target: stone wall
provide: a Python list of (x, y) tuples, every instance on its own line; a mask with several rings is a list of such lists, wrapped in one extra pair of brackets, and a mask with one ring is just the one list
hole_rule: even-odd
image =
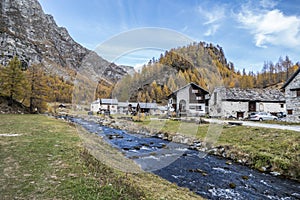
[(292, 115), (287, 115), (287, 121), (292, 122), (300, 122), (300, 97), (297, 97), (296, 91), (292, 89), (300, 88), (300, 73), (298, 73), (298, 75), (287, 85), (285, 89), (286, 105), (286, 109), (289, 110), (291, 109), (293, 113)]
[(224, 117), (227, 117), (232, 116), (237, 117), (237, 112), (243, 112), (244, 114), (244, 118), (248, 116), (248, 102), (236, 102), (224, 101), (222, 104), (223, 114), (224, 112)]
[(214, 117), (223, 117), (225, 114), (223, 108), (222, 110), (223, 106), (222, 103), (222, 99), (224, 95), (223, 95), (225, 88), (216, 88), (211, 95), (209, 102), (209, 116)]
[[(273, 113), (284, 112), (286, 111), (286, 105), (285, 103), (273, 102), (275, 103), (267, 102), (260, 102), (256, 103), (256, 105), (257, 111), (261, 111)], [(283, 104), (283, 107), (281, 107), (281, 104)]]
[(184, 100), (186, 103), (186, 108), (184, 109), (188, 110), (189, 108), (189, 100), (190, 102), (189, 95), (189, 90), (190, 86), (189, 86), (187, 87), (186, 87), (178, 91), (176, 95), (177, 96), (176, 105), (176, 109), (179, 110), (179, 105), (181, 100)]
[[(227, 98), (226, 95), (225, 88), (216, 88), (212, 94), (211, 93), (211, 97), (209, 101), (209, 115), (212, 117), (225, 117), (225, 118), (230, 116), (237, 117), (237, 113), (239, 112), (243, 112), (243, 114), (244, 118), (248, 117), (249, 113), (249, 101), (246, 100), (240, 101), (238, 99), (233, 101), (234, 100), (221, 100)], [(257, 112), (261, 111), (273, 113), (284, 112), (286, 111), (286, 107), (285, 103), (281, 102), (256, 102), (256, 110)], [(280, 106), (283, 104), (283, 107)]]

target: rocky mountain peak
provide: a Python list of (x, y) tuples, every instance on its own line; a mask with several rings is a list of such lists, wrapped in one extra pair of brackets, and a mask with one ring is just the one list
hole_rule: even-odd
[[(11, 58), (16, 55), (21, 60), (24, 67), (29, 67), (33, 63), (42, 63), (46, 70), (52, 73), (56, 73), (64, 76), (68, 76), (68, 70), (78, 71), (83, 66), (92, 66), (94, 70), (90, 70), (91, 76), (96, 79), (99, 75), (108, 75), (104, 78), (112, 82), (114, 82), (127, 73), (126, 70), (105, 60), (93, 52), (85, 48), (73, 40), (65, 27), (58, 27), (54, 19), (51, 15), (44, 13), (41, 6), (37, 0), (1, 0), (0, 3), (1, 8), (0, 29), (0, 64), (6, 65)], [(94, 55), (92, 61), (86, 59), (90, 54)], [(93, 62), (91, 63), (81, 63), (84, 62)]]

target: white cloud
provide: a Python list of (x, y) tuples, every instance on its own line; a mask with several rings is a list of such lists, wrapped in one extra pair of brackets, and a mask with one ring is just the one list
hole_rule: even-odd
[(250, 30), (254, 38), (256, 46), (265, 48), (269, 45), (274, 45), (292, 48), (293, 47), (299, 47), (300, 43), (300, 18), (297, 16), (287, 16), (283, 14), (280, 10), (276, 9), (271, 10), (261, 9), (252, 9), (248, 6), (244, 6), (241, 12), (237, 14), (237, 19), (243, 26), (243, 28)]
[(259, 2), (260, 6), (262, 6), (264, 8), (274, 8), (277, 4), (279, 2), (276, 2), (272, 0), (262, 0)]
[(276, 2), (272, 0), (261, 0), (260, 3), (260, 5), (264, 8), (274, 8), (277, 4), (279, 2)]
[(225, 9), (222, 7), (214, 7), (208, 10), (206, 7), (205, 9), (200, 6), (198, 7), (198, 11), (206, 20), (207, 21), (203, 23), (206, 24), (211, 24), (215, 23), (223, 18), (224, 18)]
[(215, 25), (211, 25), (208, 29), (204, 34), (206, 36), (214, 35), (217, 31), (220, 26), (219, 24)]
[(207, 31), (206, 31), (204, 35), (206, 36), (210, 36), (216, 33), (218, 29), (220, 26), (220, 22), (225, 16), (225, 8), (223, 7), (212, 7), (212, 8), (208, 10), (203, 8), (204, 7), (199, 6), (197, 9), (198, 13), (202, 16), (204, 17), (205, 21), (203, 24), (209, 26)]

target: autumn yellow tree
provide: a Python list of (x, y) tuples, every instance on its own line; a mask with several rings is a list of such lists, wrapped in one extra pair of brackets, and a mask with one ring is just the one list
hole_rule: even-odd
[(7, 67), (2, 68), (1, 77), (2, 84), (1, 85), (1, 90), (2, 94), (8, 96), (9, 98), (9, 103), (7, 103), (11, 106), (13, 104), (13, 100), (19, 100), (23, 98), (24, 98), (26, 89), (27, 89), (27, 81), (24, 73), (21, 69), (21, 64), (20, 60), (16, 57), (14, 57), (9, 63)]
[(29, 105), (30, 111), (31, 113), (36, 112), (43, 112), (47, 109), (47, 105), (46, 103), (49, 98), (50, 98), (49, 93), (50, 95), (50, 89), (47, 84), (47, 80), (49, 77), (45, 75), (41, 67), (43, 66), (39, 65), (33, 65), (28, 68), (27, 74), (28, 86), (27, 94), (29, 99)]

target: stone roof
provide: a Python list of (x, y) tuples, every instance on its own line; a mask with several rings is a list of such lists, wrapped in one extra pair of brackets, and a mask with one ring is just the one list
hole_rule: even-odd
[(114, 105), (118, 105), (118, 100), (116, 99), (100, 99), (102, 105), (103, 104)]
[(133, 102), (129, 102), (128, 106), (130, 103), (132, 107), (135, 108), (136, 108), (139, 103), (140, 107), (140, 108), (145, 109), (156, 109), (158, 108), (156, 103), (150, 103), (138, 102), (140, 103)]
[(222, 88), (221, 91), (223, 100), (234, 101), (250, 101), (269, 102), (285, 102), (285, 97), (283, 92), (282, 92), (278, 89), (250, 89), (232, 88)]
[(98, 100), (92, 102), (92, 104), (100, 104), (100, 99), (96, 99)]
[(155, 103), (141, 103), (140, 101), (139, 106), (140, 104), (140, 108), (147, 109), (157, 109), (157, 104)]
[(118, 106), (121, 107), (129, 107), (127, 106), (131, 103), (127, 102), (118, 102)]

